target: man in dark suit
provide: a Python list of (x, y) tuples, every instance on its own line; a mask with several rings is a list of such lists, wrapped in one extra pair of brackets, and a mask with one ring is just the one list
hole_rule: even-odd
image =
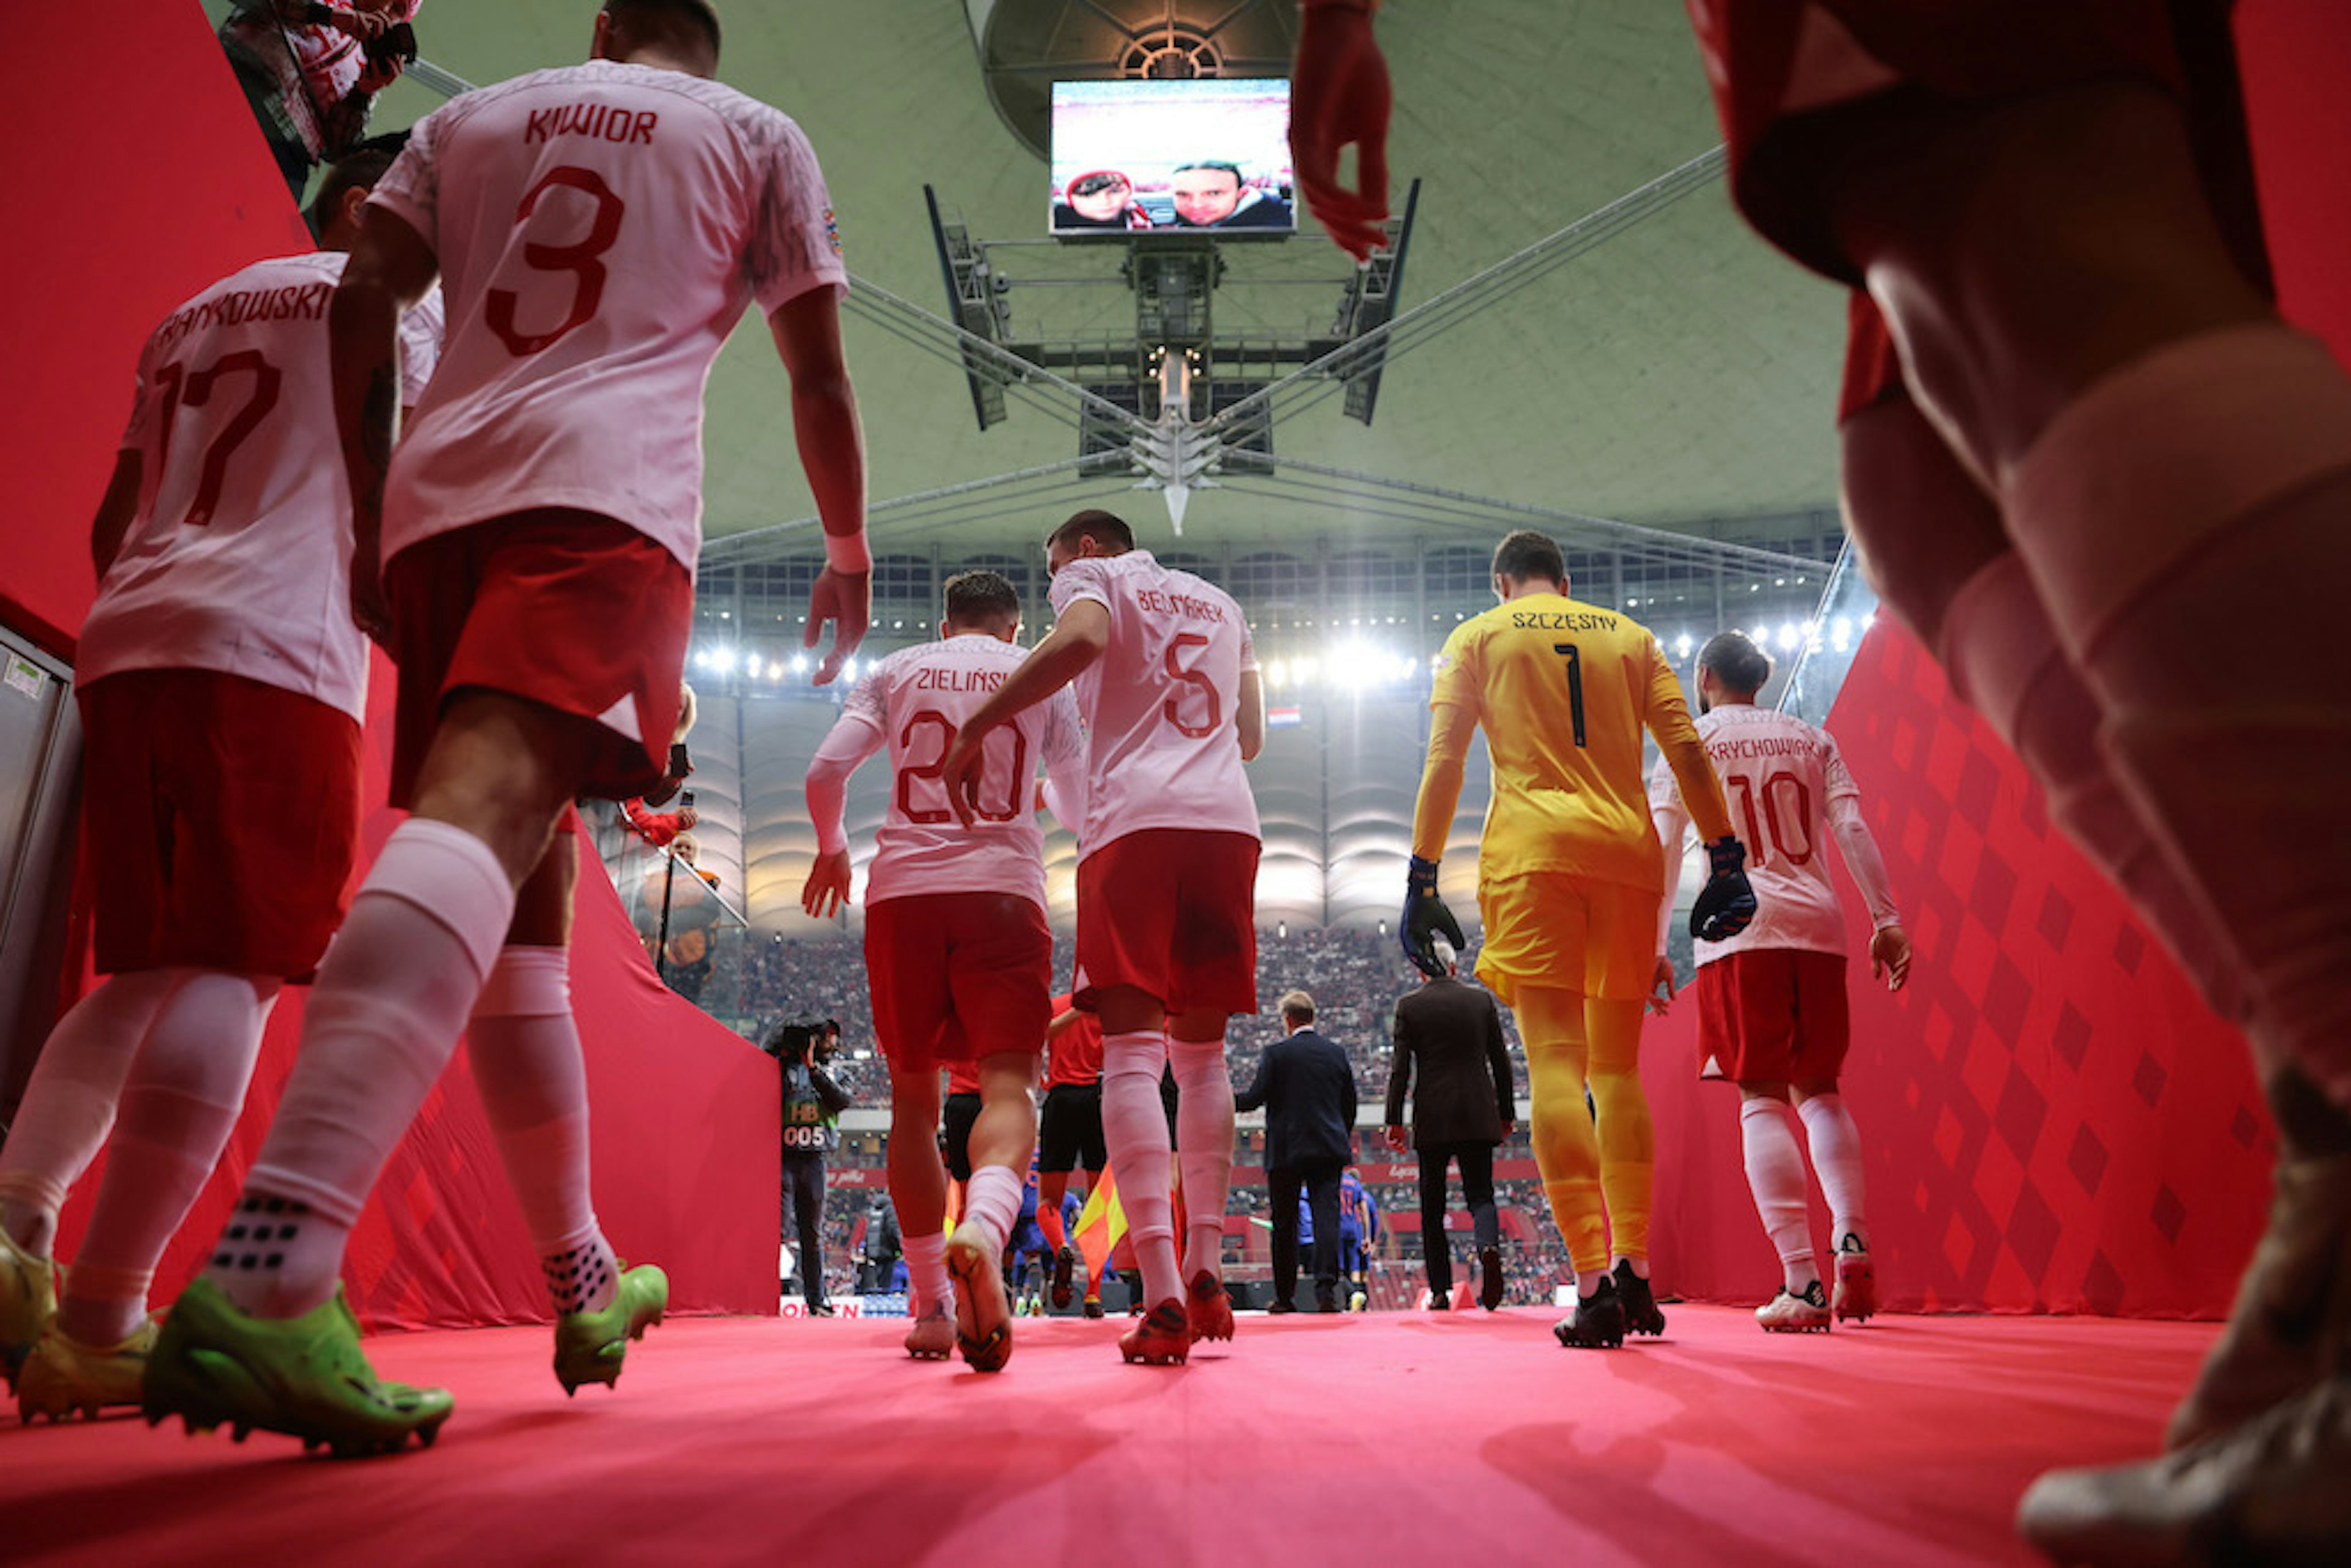
[[(1504, 1289), (1493, 1181), (1494, 1150), (1513, 1127), (1512, 1078), (1497, 1004), (1491, 992), (1461, 984), (1449, 962), (1445, 971), (1398, 1000), (1395, 1019), (1393, 1068), (1385, 1103), (1386, 1141), (1399, 1153), (1409, 1145), (1417, 1151), (1423, 1241), (1433, 1310), (1446, 1310), (1452, 1285), (1451, 1258), (1444, 1228), (1448, 1161), (1458, 1162), (1465, 1200), (1471, 1213), (1481, 1270), (1480, 1303), (1489, 1312), (1500, 1304)], [(1404, 1128), (1406, 1092), (1413, 1100), (1412, 1132)]]
[(1267, 1049), (1251, 1086), (1235, 1099), (1238, 1111), (1267, 1111), (1267, 1169), (1271, 1207), (1274, 1312), (1291, 1312), (1299, 1266), (1299, 1199), (1302, 1186), (1311, 1210), (1317, 1308), (1322, 1312), (1339, 1312), (1339, 1184), (1351, 1155), (1357, 1102), (1353, 1069), (1344, 1050), (1311, 1030), (1316, 1007), (1309, 994), (1293, 989), (1278, 1003), (1288, 1037)]

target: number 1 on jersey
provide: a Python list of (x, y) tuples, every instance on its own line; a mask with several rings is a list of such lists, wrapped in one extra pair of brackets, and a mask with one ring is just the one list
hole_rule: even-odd
[(1569, 692), (1573, 745), (1580, 748), (1586, 746), (1585, 709), (1578, 645), (1572, 643), (1554, 643), (1554, 651), (1564, 659), (1566, 679)]

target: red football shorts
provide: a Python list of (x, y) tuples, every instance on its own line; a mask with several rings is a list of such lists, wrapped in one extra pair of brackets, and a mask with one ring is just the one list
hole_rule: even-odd
[(77, 693), (86, 734), (82, 851), (95, 887), (96, 967), (105, 974), (184, 966), (295, 980), (308, 978), (344, 914), (360, 821), (361, 728), (350, 716), (313, 698), (239, 676), (198, 670), (130, 671), (99, 679)]
[(1214, 1010), (1231, 1015), (1257, 1012), (1254, 890), (1260, 842), (1248, 833), (1159, 828), (1117, 837), (1081, 861), (1077, 876), (1076, 1006), (1095, 1011), (1095, 992), (1113, 987), (1131, 987), (1158, 999), (1169, 1013)]
[(693, 609), (693, 580), (684, 567), (653, 539), (613, 519), (580, 512), (541, 510), (485, 522), (430, 538), (393, 556), (383, 572), (393, 627), (392, 658), (400, 670), (390, 802), (406, 808), (448, 696), (475, 687), (517, 696), (592, 722), (599, 738), (579, 792), (611, 800), (639, 796), (663, 780), (676, 721)]
[(893, 1071), (921, 1071), (1008, 1052), (1036, 1053), (1041, 1051), (1050, 1017), (1052, 941), (1041, 907), (1017, 894), (956, 893), (890, 898), (868, 906), (864, 946), (877, 1043)]
[(1834, 239), (1822, 197), (1855, 152), (1897, 134), (1907, 119), (1957, 105), (2024, 97), (2099, 81), (2140, 81), (2181, 100), (2198, 137), (2208, 185), (2239, 183), (2234, 193), (2213, 189), (2216, 207), (2252, 203), (2225, 0), (1687, 0), (1729, 149), (1732, 198), (1750, 224), (1794, 259), (1834, 278), (1857, 285), (1859, 274)]
[(1698, 1059), (1714, 1058), (1723, 1076), (1745, 1083), (1834, 1081), (1840, 1074), (1850, 1040), (1844, 956), (1806, 950), (1760, 948), (1733, 953), (1699, 967), (1695, 986), (1699, 1008)]

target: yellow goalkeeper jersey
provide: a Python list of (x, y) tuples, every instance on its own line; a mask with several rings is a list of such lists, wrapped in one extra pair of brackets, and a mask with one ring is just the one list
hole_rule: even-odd
[[(1492, 765), (1492, 792), (1480, 845), (1479, 881), (1491, 882), (1538, 871), (1561, 871), (1644, 890), (1663, 888), (1663, 854), (1648, 813), (1643, 748), (1643, 729), (1656, 736), (1702, 834), (1710, 840), (1730, 831), (1722, 794), (1687, 707), (1677, 678), (1650, 631), (1623, 614), (1555, 593), (1521, 594), (1456, 627), (1438, 658), (1433, 692), (1429, 772), (1466, 754), (1473, 726), (1484, 727)], [(1431, 800), (1427, 777), (1416, 822), (1416, 853), (1437, 859), (1455, 800)]]

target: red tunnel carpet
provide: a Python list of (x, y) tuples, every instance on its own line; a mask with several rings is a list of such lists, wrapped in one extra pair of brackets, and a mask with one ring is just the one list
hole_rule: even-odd
[(1241, 1320), (1238, 1336), (1177, 1370), (1123, 1366), (1110, 1343), (1123, 1322), (1023, 1322), (1008, 1369), (994, 1377), (906, 1359), (884, 1321), (700, 1320), (659, 1328), (632, 1353), (621, 1385), (565, 1400), (548, 1372), (544, 1329), (385, 1336), (371, 1347), (389, 1375), (450, 1385), (458, 1409), (433, 1450), (349, 1464), (303, 1457), (289, 1439), (152, 1431), (136, 1419), (0, 1430), (0, 1524), (10, 1561), (100, 1565), (128, 1563), (1063, 1564), (1332, 1563), (1933, 1565), (2027, 1562), (2007, 1523), (2022, 1488), (2048, 1464), (2145, 1452), (2211, 1329), (2191, 1325), (1979, 1318), (1885, 1320), (1823, 1336), (1766, 1336), (1739, 1310), (1674, 1309), (1667, 1340), (1617, 1352), (1562, 1352), (1540, 1312)]

